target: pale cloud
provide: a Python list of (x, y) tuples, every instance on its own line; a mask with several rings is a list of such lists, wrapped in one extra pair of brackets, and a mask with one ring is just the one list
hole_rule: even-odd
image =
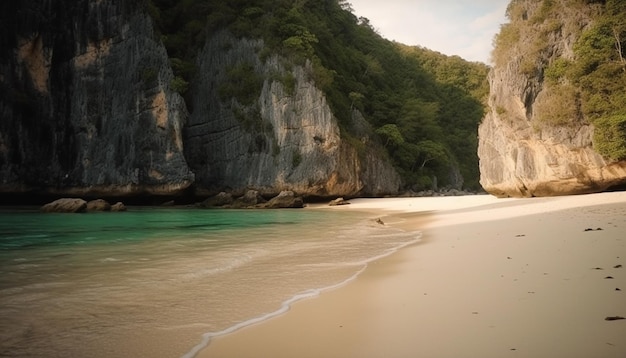
[(506, 22), (505, 13), (509, 0), (391, 0), (384, 2), (377, 0), (350, 0), (356, 15), (368, 18), (371, 24), (383, 37), (409, 45), (419, 45), (449, 55), (457, 55), (468, 60), (489, 63), (493, 37), (499, 31), (500, 25)]

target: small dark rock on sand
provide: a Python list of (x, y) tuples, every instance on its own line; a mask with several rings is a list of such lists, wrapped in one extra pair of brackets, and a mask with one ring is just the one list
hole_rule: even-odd
[(605, 318), (606, 321), (610, 321), (621, 320), (626, 319), (626, 318), (625, 318), (621, 316), (609, 316)]
[(615, 264), (614, 268), (622, 268), (622, 265), (620, 264), (616, 265)]
[(615, 277), (610, 276), (606, 276), (605, 279), (612, 279)]

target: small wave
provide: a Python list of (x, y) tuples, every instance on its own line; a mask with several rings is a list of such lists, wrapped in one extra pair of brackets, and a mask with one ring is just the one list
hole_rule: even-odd
[(220, 264), (216, 267), (210, 268), (202, 268), (192, 272), (186, 273), (182, 275), (181, 279), (186, 280), (193, 280), (206, 277), (211, 276), (225, 272), (234, 270), (250, 262), (255, 258), (261, 256), (267, 252), (264, 250), (257, 250), (250, 253), (237, 253), (238, 257), (230, 257), (224, 262)]
[(381, 254), (358, 262), (346, 263), (346, 265), (355, 266), (362, 265), (363, 267), (346, 279), (336, 284), (320, 288), (311, 289), (298, 293), (282, 303), (278, 310), (240, 322), (223, 330), (215, 332), (208, 332), (202, 335), (202, 339), (200, 343), (191, 349), (188, 353), (184, 354), (181, 358), (193, 358), (202, 350), (208, 346), (213, 338), (229, 334), (249, 326), (260, 323), (288, 312), (294, 303), (304, 299), (318, 297), (322, 292), (336, 289), (343, 286), (356, 279), (360, 274), (366, 270), (369, 263), (380, 259), (390, 255), (405, 247), (418, 242), (421, 238), (421, 232), (416, 232), (406, 233), (403, 234), (413, 235), (413, 239), (385, 251)]
[(25, 239), (38, 239), (50, 237), (52, 236), (48, 234), (32, 234), (12, 233), (2, 233), (2, 238), (6, 240)]
[(303, 299), (316, 297), (319, 296), (322, 291), (328, 290), (342, 286), (356, 278), (365, 268), (363, 268), (348, 279), (336, 285), (335, 285), (320, 289), (311, 289), (295, 295), (291, 298), (283, 302), (278, 310), (241, 322), (221, 331), (215, 332), (209, 332), (202, 335), (202, 341), (190, 351), (180, 358), (194, 358), (200, 351), (208, 346), (212, 338), (232, 333), (238, 330), (251, 325), (263, 322), (269, 319), (288, 312), (292, 304)]
[(9, 287), (11, 288), (0, 289), (0, 296), (5, 296), (21, 293), (25, 290), (24, 287)]
[(40, 267), (42, 265), (36, 264), (21, 264), (16, 266), (16, 268), (20, 270), (26, 270)]
[(43, 290), (55, 288), (61, 288), (65, 287), (69, 284), (68, 283), (63, 281), (58, 281), (60, 282), (45, 282), (33, 283), (27, 284), (21, 287), (22, 289), (29, 290)]

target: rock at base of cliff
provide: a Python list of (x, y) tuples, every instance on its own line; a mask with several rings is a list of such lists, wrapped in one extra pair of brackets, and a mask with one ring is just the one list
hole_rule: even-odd
[(347, 201), (343, 199), (345, 198), (341, 197), (339, 198), (337, 198), (329, 202), (329, 206), (333, 206), (346, 205), (351, 204)]
[(254, 190), (248, 190), (245, 195), (235, 200), (232, 205), (232, 208), (253, 208), (258, 205), (266, 203), (266, 200), (262, 197), (258, 191)]
[(232, 194), (224, 192), (220, 192), (220, 193), (212, 197), (208, 198), (202, 202), (197, 204), (198, 207), (208, 208), (213, 207), (221, 207), (225, 206), (232, 205), (234, 201)]
[(126, 206), (121, 202), (118, 202), (112, 205), (110, 211), (115, 212), (123, 212), (127, 210)]
[(282, 191), (278, 195), (267, 202), (263, 207), (272, 209), (275, 208), (303, 208), (304, 206), (303, 200), (301, 197), (297, 197), (293, 191)]
[(45, 205), (41, 207), (41, 212), (56, 213), (79, 213), (86, 212), (87, 208), (87, 201), (77, 198), (63, 198), (54, 201)]
[(88, 202), (87, 201), (87, 206), (86, 210), (89, 212), (104, 211), (111, 211), (111, 205), (106, 201), (102, 199), (95, 199), (97, 200), (92, 200)]

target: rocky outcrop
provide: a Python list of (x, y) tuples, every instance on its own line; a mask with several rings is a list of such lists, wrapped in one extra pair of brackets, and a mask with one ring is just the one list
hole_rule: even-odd
[(120, 212), (128, 210), (122, 202), (118, 202), (111, 206), (106, 200), (99, 199), (88, 201), (78, 198), (61, 198), (42, 206), (40, 210), (43, 212), (53, 213), (51, 212), (62, 213), (73, 213), (96, 212), (106, 212), (110, 211), (115, 212)]
[(266, 200), (262, 196), (257, 190), (248, 190), (244, 195), (238, 198), (233, 202), (232, 207), (235, 208), (245, 208), (254, 207), (258, 205), (266, 203)]
[(173, 76), (165, 49), (153, 33), (151, 20), (134, 1), (119, 0), (62, 0), (51, 2), (26, 0), (2, 4), (3, 12), (13, 15), (11, 22), (3, 22), (0, 48), (0, 192), (26, 192), (99, 196), (113, 196), (147, 194), (174, 194), (182, 191), (193, 182), (193, 175), (188, 168), (183, 153), (182, 128), (187, 115), (184, 101), (170, 86)]
[(106, 200), (100, 199), (95, 199), (97, 200), (92, 200), (88, 202), (87, 203), (87, 211), (91, 212), (98, 211), (100, 212), (105, 211), (111, 211), (111, 206)]
[[(199, 192), (215, 193), (224, 190), (240, 192), (250, 187), (268, 196), (287, 190), (310, 196), (354, 195), (358, 194), (377, 195), (397, 192), (400, 185), (399, 177), (391, 165), (363, 143), (360, 151), (346, 141), (322, 91), (316, 87), (311, 75), (312, 68), (308, 63), (302, 66), (293, 65), (278, 56), (270, 56), (262, 61), (258, 53), (264, 46), (261, 40), (238, 39), (223, 32), (208, 39), (205, 47), (198, 60), (198, 77), (194, 87), (194, 110), (186, 126), (185, 141), (185, 153), (190, 166), (196, 175), (196, 187)], [(240, 88), (234, 90), (226, 86), (233, 82)]]
[(201, 202), (196, 204), (196, 206), (201, 208), (222, 207), (233, 205), (234, 199), (231, 193), (221, 192), (216, 195), (208, 198)]
[(283, 191), (278, 195), (271, 199), (265, 204), (264, 203), (264, 208), (272, 209), (287, 208), (303, 208), (304, 206), (303, 199), (295, 194), (293, 191)]
[(480, 183), (487, 192), (500, 197), (522, 197), (578, 194), (602, 191), (614, 186), (626, 184), (626, 162), (609, 162), (593, 149), (592, 135), (593, 127), (587, 124), (578, 128), (554, 128), (550, 130), (545, 128), (536, 133), (529, 124), (526, 128), (516, 128), (505, 121), (493, 110), (485, 118), (479, 129), (479, 150), (481, 178)]
[[(496, 63), (489, 76), (490, 87), (489, 109), (479, 128), (480, 183), (487, 192), (500, 197), (522, 197), (576, 194), (602, 191), (614, 186), (626, 184), (626, 161), (612, 161), (602, 157), (594, 148), (593, 132), (595, 128), (588, 119), (581, 115), (579, 102), (573, 101), (570, 105), (555, 96), (545, 77), (545, 69), (557, 59), (564, 58), (575, 61), (573, 47), (582, 30), (591, 24), (596, 9), (591, 6), (564, 7), (553, 13), (555, 17), (544, 23), (553, 28), (544, 28), (538, 17), (546, 7), (538, 1), (519, 1), (516, 8), (511, 8), (509, 13), (520, 13), (519, 17), (512, 20), (518, 28), (519, 41), (496, 57)], [(546, 46), (536, 50), (537, 43), (529, 40), (524, 31), (542, 35)], [(558, 104), (557, 113), (551, 113)], [(553, 23), (561, 23), (558, 28)]]
[(127, 209), (125, 205), (121, 202), (116, 202), (115, 204), (111, 205), (111, 211), (114, 212), (123, 212), (127, 211)]
[(267, 200), (256, 190), (247, 190), (242, 196), (235, 198), (230, 193), (222, 192), (201, 202), (196, 204), (196, 207), (201, 208), (245, 209), (268, 209), (291, 208), (304, 208), (304, 203), (303, 198), (292, 191), (283, 191), (269, 200)]
[(40, 210), (43, 212), (52, 213), (82, 213), (87, 211), (87, 203), (85, 200), (77, 198), (62, 198), (42, 206)]
[(110, 197), (153, 195), (173, 196), (192, 193), (205, 196), (225, 191), (242, 196), (248, 188), (256, 190), (266, 198), (284, 191), (292, 191), (303, 196), (380, 195), (397, 193), (401, 185), (399, 175), (370, 138), (373, 134), (356, 111), (353, 115), (354, 127), (365, 127), (355, 136), (342, 132), (324, 94), (314, 83), (311, 63), (296, 65), (277, 55), (261, 56), (263, 41), (237, 38), (224, 32), (211, 35), (198, 59), (197, 73), (190, 92), (191, 116), (182, 97), (173, 89), (174, 77), (167, 53), (154, 31), (152, 21), (141, 3), (128, 0), (62, 0), (51, 2), (26, 0), (18, 2), (2, 2), (2, 13), (15, 15), (0, 28), (0, 193), (17, 193), (53, 196)]
[(331, 200), (329, 203), (329, 206), (335, 206), (348, 205), (351, 203), (342, 197)]

